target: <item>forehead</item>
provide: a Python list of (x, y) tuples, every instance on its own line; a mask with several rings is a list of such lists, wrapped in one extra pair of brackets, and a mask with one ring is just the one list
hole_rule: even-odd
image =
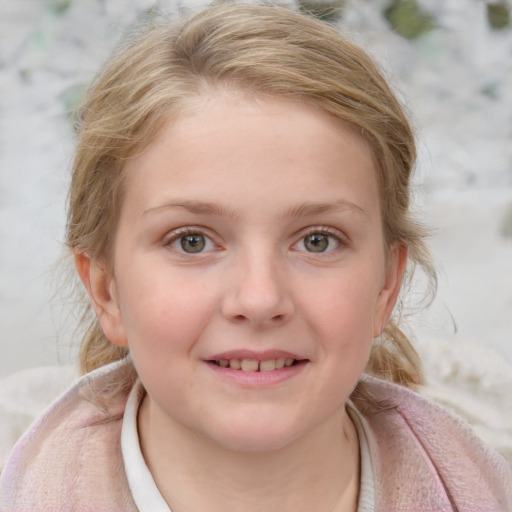
[(294, 203), (308, 194), (313, 201), (336, 200), (344, 196), (365, 203), (378, 201), (378, 187), (371, 148), (355, 126), (333, 118), (311, 106), (285, 99), (253, 97), (231, 91), (217, 91), (199, 97), (189, 104), (182, 114), (171, 118), (143, 154), (131, 160), (126, 167), (125, 201), (136, 200), (142, 203), (156, 205), (169, 199), (170, 195), (183, 195), (206, 201), (218, 199), (228, 203), (236, 203), (242, 194), (245, 199), (256, 197), (267, 202), (271, 196), (276, 204)]

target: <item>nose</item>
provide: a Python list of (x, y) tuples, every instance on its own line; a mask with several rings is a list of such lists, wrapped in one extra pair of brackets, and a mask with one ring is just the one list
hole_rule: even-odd
[(286, 323), (294, 314), (294, 303), (290, 290), (290, 284), (279, 258), (273, 254), (263, 255), (257, 255), (253, 254), (233, 264), (228, 286), (222, 304), (222, 314), (230, 321), (240, 323), (246, 323), (254, 327), (264, 327)]

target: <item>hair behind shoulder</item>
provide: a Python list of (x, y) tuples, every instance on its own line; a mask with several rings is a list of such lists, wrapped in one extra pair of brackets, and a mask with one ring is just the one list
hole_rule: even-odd
[[(414, 135), (403, 109), (375, 64), (365, 52), (326, 23), (281, 7), (220, 3), (187, 19), (172, 23), (160, 22), (140, 35), (124, 49), (113, 56), (89, 89), (79, 113), (78, 135), (69, 200), (67, 231), (67, 244), (74, 251), (81, 251), (110, 265), (112, 260), (112, 245), (123, 193), (123, 168), (126, 161), (147, 147), (170, 117), (180, 115), (207, 87), (228, 87), (259, 95), (277, 96), (309, 104), (329, 115), (357, 126), (372, 148), (379, 182), (385, 239), (388, 249), (399, 243), (408, 247), (410, 277), (417, 266), (422, 267), (435, 287), (435, 271), (424, 241), (425, 232), (422, 226), (412, 220), (409, 211), (410, 179), (416, 156)], [(416, 353), (394, 317), (384, 329), (383, 338), (373, 349), (368, 368), (369, 372), (405, 385), (422, 383), (421, 367)], [(111, 344), (103, 333), (89, 305), (85, 305), (83, 320), (86, 330), (80, 350), (80, 368), (85, 372), (125, 356), (127, 351)]]

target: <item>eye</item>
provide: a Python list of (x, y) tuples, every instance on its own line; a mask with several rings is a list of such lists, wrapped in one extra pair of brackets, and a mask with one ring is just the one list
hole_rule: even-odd
[(327, 253), (339, 248), (342, 243), (339, 237), (327, 232), (319, 231), (309, 233), (296, 243), (294, 247), (297, 250), (315, 253)]
[(188, 231), (184, 233), (180, 232), (176, 234), (165, 244), (180, 253), (195, 254), (213, 250), (215, 246), (214, 242), (208, 237), (202, 233)]
[(179, 238), (180, 245), (184, 252), (191, 253), (195, 253), (202, 252), (206, 245), (206, 237), (201, 234), (191, 234), (189, 235), (185, 235)]

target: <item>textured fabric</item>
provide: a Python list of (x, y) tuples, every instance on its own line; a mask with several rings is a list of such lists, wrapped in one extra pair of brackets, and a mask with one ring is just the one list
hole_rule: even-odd
[(0, 512), (34, 512), (133, 512), (137, 510), (128, 489), (120, 448), (121, 418), (129, 391), (134, 383), (130, 365), (122, 362), (106, 366), (82, 378), (53, 404), (46, 412), (26, 433), (15, 446), (0, 477)]
[(376, 511), (410, 511), (507, 512), (512, 510), (512, 471), (502, 456), (476, 438), (468, 426), (438, 406), (427, 401), (408, 389), (367, 376), (362, 376), (362, 388), (372, 397), (379, 407), (370, 407), (363, 405), (359, 407), (370, 428), (368, 437), (376, 490)]
[[(442, 409), (404, 388), (364, 375), (359, 386), (374, 399), (375, 406), (360, 402), (355, 403), (367, 423), (366, 435), (374, 474), (376, 512), (450, 512), (506, 512), (512, 510), (512, 472), (502, 457), (475, 438), (469, 428)], [(0, 512), (63, 511), (83, 512), (90, 511), (114, 511), (135, 512), (137, 508), (129, 490), (120, 447), (122, 417), (128, 396), (136, 378), (130, 361), (122, 361), (89, 373), (52, 405), (15, 446), (0, 479)]]

